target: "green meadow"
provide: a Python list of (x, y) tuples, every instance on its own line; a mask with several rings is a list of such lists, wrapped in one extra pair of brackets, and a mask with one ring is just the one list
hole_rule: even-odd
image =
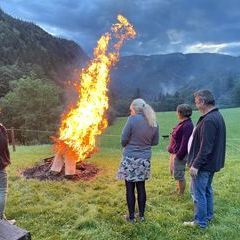
[[(240, 225), (240, 192), (239, 188), (240, 178), (240, 128), (239, 124), (240, 114), (240, 108), (222, 110), (227, 126), (227, 151), (225, 168), (215, 176), (213, 185), (215, 194), (215, 218), (206, 230), (181, 226), (184, 221), (191, 220), (193, 215), (193, 206), (188, 189), (183, 197), (178, 197), (172, 193), (175, 187), (175, 183), (168, 174), (168, 155), (166, 151), (168, 139), (160, 139), (161, 143), (153, 148), (152, 167), (152, 178), (146, 183), (147, 193), (146, 221), (142, 223), (129, 224), (123, 219), (123, 215), (127, 212), (124, 183), (115, 178), (121, 157), (120, 138), (121, 130), (127, 118), (120, 118), (98, 139), (98, 143), (100, 151), (87, 161), (96, 164), (101, 170), (97, 177), (89, 181), (72, 182), (66, 180), (61, 182), (30, 180), (24, 179), (21, 175), (22, 170), (39, 162), (44, 158), (53, 155), (51, 145), (31, 146), (17, 146), (17, 151), (12, 154), (12, 165), (8, 168), (9, 180), (9, 191), (6, 212), (7, 217), (16, 219), (17, 225), (30, 231), (33, 239), (40, 240), (77, 239), (92, 240), (104, 240), (108, 239), (115, 240), (139, 239), (138, 240), (153, 239), (203, 239), (230, 240), (239, 239)], [(177, 122), (175, 112), (158, 113), (158, 119), (160, 126), (160, 135), (170, 134), (172, 128)], [(194, 111), (193, 118), (194, 123), (198, 119), (199, 114)], [(190, 174), (186, 173), (188, 183)]]

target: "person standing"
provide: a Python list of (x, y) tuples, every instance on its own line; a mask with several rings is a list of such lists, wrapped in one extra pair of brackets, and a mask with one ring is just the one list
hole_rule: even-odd
[(193, 124), (191, 118), (190, 118), (192, 114), (192, 108), (187, 104), (182, 104), (177, 106), (177, 115), (179, 122), (173, 130), (171, 134), (170, 141), (168, 148), (168, 152), (170, 153), (169, 166), (171, 176), (173, 176), (176, 181), (176, 189), (178, 194), (181, 195), (184, 193), (186, 185), (185, 174), (185, 170), (187, 159), (187, 151), (188, 141), (192, 133), (193, 129)]
[(213, 94), (208, 90), (200, 90), (194, 93), (195, 102), (196, 106), (202, 115), (199, 119), (195, 128), (188, 158), (188, 164), (190, 168), (191, 181), (191, 185), (190, 189), (194, 204), (194, 221), (188, 222), (184, 222), (184, 225), (189, 226), (198, 226), (202, 228), (207, 228), (208, 222), (212, 220), (214, 214), (213, 209), (213, 197), (212, 182), (214, 175), (214, 173), (219, 171), (224, 167), (226, 143), (226, 129), (224, 120), (219, 110), (215, 106), (215, 100)]
[(146, 200), (145, 180), (149, 179), (150, 175), (151, 157), (151, 146), (158, 144), (159, 140), (159, 128), (156, 119), (156, 115), (153, 109), (142, 99), (135, 99), (130, 106), (131, 115), (128, 119), (123, 129), (121, 139), (121, 143), (123, 147), (123, 157), (117, 174), (117, 178), (120, 179), (125, 180), (126, 192), (126, 197), (129, 214), (126, 218), (126, 220), (132, 223), (135, 221), (135, 186), (137, 190), (137, 196), (139, 211), (139, 218), (141, 222), (145, 220), (144, 216)]
[[(7, 131), (5, 127), (0, 123), (0, 219), (4, 219), (6, 220), (4, 213), (6, 200), (7, 194), (7, 175), (6, 168), (10, 163), (10, 156), (8, 146), (8, 140)], [(9, 223), (14, 224), (15, 224), (15, 220), (13, 219), (11, 220), (7, 220)]]

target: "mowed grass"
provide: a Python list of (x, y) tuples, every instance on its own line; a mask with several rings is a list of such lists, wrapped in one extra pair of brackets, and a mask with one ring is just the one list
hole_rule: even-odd
[[(93, 180), (86, 182), (78, 182), (64, 181), (60, 182), (29, 180), (24, 179), (21, 175), (22, 170), (35, 164), (44, 158), (53, 155), (50, 145), (22, 147), (17, 147), (17, 151), (12, 154), (12, 165), (8, 168), (9, 178), (9, 192), (6, 213), (9, 218), (17, 219), (17, 225), (30, 231), (33, 239), (39, 240), (76, 239), (112, 239), (118, 239), (122, 240), (129, 239), (192, 239), (227, 239), (239, 239), (240, 225), (240, 192), (239, 188), (240, 178), (240, 138), (240, 130), (239, 126), (240, 108), (222, 110), (227, 126), (228, 148), (225, 168), (215, 176), (213, 185), (215, 192), (215, 219), (205, 231), (195, 228), (182, 227), (182, 221), (191, 220), (193, 213), (193, 206), (188, 189), (183, 197), (178, 197), (171, 193), (175, 187), (175, 183), (168, 174), (168, 155), (166, 151), (168, 140), (161, 139), (161, 144), (153, 149), (152, 166), (152, 178), (146, 183), (147, 193), (146, 221), (142, 223), (130, 224), (124, 221), (123, 216), (126, 212), (125, 190), (123, 182), (115, 179), (121, 157), (120, 132), (127, 118), (119, 118), (113, 126), (109, 127), (105, 133), (98, 141), (100, 152), (96, 154), (88, 161), (96, 164), (101, 170), (99, 175)], [(172, 128), (177, 122), (175, 112), (158, 113), (161, 135), (169, 134)], [(199, 113), (193, 113), (193, 119), (196, 123)], [(189, 176), (187, 172), (187, 180), (189, 183)]]

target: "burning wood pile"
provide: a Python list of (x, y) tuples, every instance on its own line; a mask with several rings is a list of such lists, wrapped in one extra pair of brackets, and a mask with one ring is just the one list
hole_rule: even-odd
[(67, 178), (68, 180), (77, 181), (82, 180), (87, 181), (92, 179), (99, 173), (100, 169), (98, 168), (93, 164), (88, 163), (84, 162), (78, 162), (76, 165), (76, 174), (74, 175), (65, 175), (65, 170), (63, 165), (61, 172), (55, 174), (51, 174), (50, 169), (52, 165), (53, 159), (55, 157), (50, 157), (45, 159), (40, 163), (39, 163), (32, 167), (25, 169), (22, 173), (23, 176), (27, 179), (32, 179), (44, 180), (61, 181)]
[(59, 136), (54, 139), (54, 144), (55, 156), (51, 167), (51, 171), (56, 173), (61, 171), (65, 164), (65, 175), (72, 175), (76, 174), (76, 163), (84, 160), (92, 155), (96, 150), (96, 137), (104, 131), (108, 125), (106, 116), (106, 112), (108, 108), (108, 85), (110, 78), (110, 69), (119, 59), (119, 52), (121, 47), (126, 39), (133, 38), (135, 37), (136, 33), (132, 25), (123, 16), (119, 15), (117, 16), (118, 22), (112, 25), (111, 32), (103, 35), (99, 40), (97, 46), (94, 50), (93, 58), (90, 62), (87, 67), (82, 70), (80, 75), (79, 82), (75, 86), (78, 93), (78, 99), (76, 105), (70, 109), (67, 113), (63, 114), (59, 131)]

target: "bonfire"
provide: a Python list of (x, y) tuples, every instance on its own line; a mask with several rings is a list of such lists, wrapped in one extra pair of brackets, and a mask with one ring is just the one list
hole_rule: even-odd
[(111, 32), (105, 33), (99, 40), (96, 48), (94, 49), (93, 58), (86, 67), (81, 71), (78, 83), (74, 85), (78, 93), (78, 97), (76, 105), (68, 110), (62, 117), (58, 137), (54, 138), (54, 146), (55, 156), (51, 168), (51, 172), (60, 172), (65, 164), (65, 175), (74, 175), (76, 172), (76, 163), (84, 160), (96, 152), (96, 140), (97, 136), (101, 135), (108, 125), (106, 114), (109, 106), (108, 103), (108, 84), (110, 80), (110, 70), (119, 59), (119, 55), (120, 49), (126, 39), (134, 38), (136, 33), (132, 25), (121, 15), (117, 16), (118, 23), (112, 25)]

